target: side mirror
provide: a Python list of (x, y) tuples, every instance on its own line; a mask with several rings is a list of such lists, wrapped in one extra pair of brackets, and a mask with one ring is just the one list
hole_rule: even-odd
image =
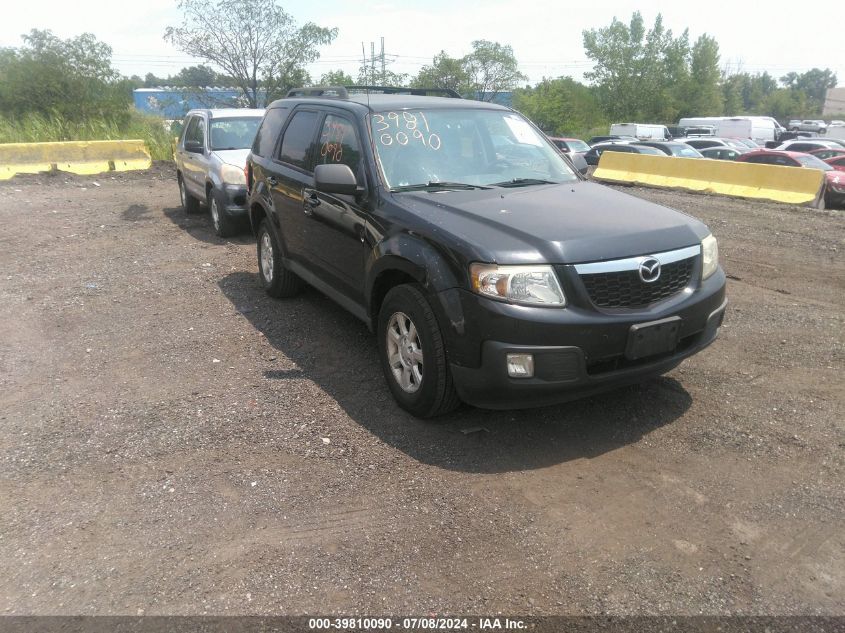
[(349, 166), (342, 164), (325, 164), (315, 166), (314, 178), (316, 190), (325, 193), (352, 195), (358, 194), (358, 186), (356, 178)]
[(202, 143), (196, 141), (192, 141), (186, 140), (184, 145), (186, 152), (197, 153), (203, 153), (204, 149)]

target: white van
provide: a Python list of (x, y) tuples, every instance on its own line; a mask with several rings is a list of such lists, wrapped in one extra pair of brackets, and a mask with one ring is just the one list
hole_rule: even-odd
[(763, 144), (767, 141), (776, 141), (779, 135), (773, 121), (764, 117), (736, 117), (720, 120), (716, 126), (716, 135), (720, 137), (729, 138), (749, 138), (759, 143)]
[(686, 118), (681, 118), (678, 123), (678, 126), (683, 127), (715, 126), (719, 123), (717, 122), (727, 117), (688, 117)]
[(668, 129), (665, 125), (657, 124), (619, 123), (610, 125), (610, 135), (628, 136), (632, 136), (642, 140), (668, 140), (671, 138)]

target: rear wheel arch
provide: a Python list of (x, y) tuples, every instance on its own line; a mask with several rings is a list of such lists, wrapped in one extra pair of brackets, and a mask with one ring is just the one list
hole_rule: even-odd
[(265, 218), (269, 218), (269, 215), (262, 205), (254, 201), (250, 206), (249, 215), (251, 229), (254, 235), (257, 235), (261, 223)]

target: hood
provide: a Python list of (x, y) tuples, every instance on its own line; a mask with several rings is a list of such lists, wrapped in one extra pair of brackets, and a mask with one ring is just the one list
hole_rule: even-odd
[(214, 152), (219, 158), (223, 162), (243, 169), (246, 164), (247, 157), (251, 150), (249, 149), (238, 149), (234, 150), (215, 150)]
[(703, 223), (685, 214), (589, 181), (578, 181), (570, 184), (530, 186), (520, 188), (438, 192), (410, 192), (393, 194), (398, 202), (427, 224), (432, 233), (449, 235), (471, 247), (477, 260), (505, 264), (535, 263), (570, 264), (621, 258), (671, 250), (696, 245), (710, 232)]

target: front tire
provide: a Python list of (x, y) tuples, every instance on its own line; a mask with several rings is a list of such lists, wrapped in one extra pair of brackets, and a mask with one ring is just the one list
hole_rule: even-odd
[(449, 368), (445, 345), (434, 311), (419, 286), (412, 283), (393, 287), (387, 294), (380, 309), (378, 320), (378, 335), (380, 358), (388, 387), (401, 407), (416, 417), (429, 418), (444, 414), (456, 408), (460, 403)]
[(285, 268), (282, 261), (282, 253), (276, 236), (270, 225), (269, 221), (265, 219), (260, 224), (257, 236), (257, 251), (259, 275), (263, 288), (268, 295), (275, 298), (282, 298), (295, 296), (301, 290), (302, 282), (297, 276)]
[(200, 208), (200, 202), (188, 192), (181, 174), (177, 177), (179, 189), (181, 206), (188, 215), (198, 213)]
[(207, 199), (207, 204), (210, 216), (215, 233), (218, 237), (223, 238), (231, 236), (238, 232), (233, 218), (226, 211), (225, 203), (221, 204), (222, 192), (218, 194), (218, 190), (212, 188), (208, 190)]

